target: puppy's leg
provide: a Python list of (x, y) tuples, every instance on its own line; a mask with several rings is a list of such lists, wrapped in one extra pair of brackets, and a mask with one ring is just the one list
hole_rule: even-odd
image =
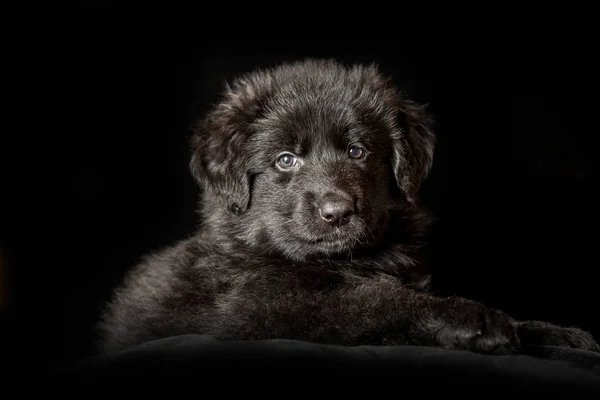
[(516, 322), (503, 312), (488, 308), (479, 303), (455, 297), (441, 298), (408, 289), (392, 279), (366, 279), (359, 282), (344, 284), (325, 292), (284, 288), (262, 282), (258, 286), (250, 284), (236, 290), (235, 296), (219, 299), (219, 313), (209, 319), (217, 323), (209, 333), (220, 338), (243, 339), (286, 338), (348, 345), (371, 344), (405, 344), (435, 346), (454, 349), (463, 349), (486, 353), (511, 353), (519, 350), (520, 344), (516, 332)]
[[(408, 344), (427, 345), (453, 349), (461, 349), (484, 353), (505, 354), (518, 352), (520, 348), (520, 342), (516, 330), (516, 321), (502, 311), (486, 307), (482, 304), (458, 297), (439, 298), (423, 293), (403, 289), (396, 292), (390, 300), (391, 309), (385, 310), (394, 316), (391, 326), (386, 323), (386, 317), (382, 314), (383, 331), (386, 335), (385, 339), (391, 344)], [(364, 300), (364, 293), (355, 293), (357, 304)]]
[(593, 351), (600, 352), (600, 345), (594, 339), (590, 333), (577, 328), (569, 327), (564, 327), (541, 321), (518, 321), (517, 326), (518, 333), (523, 345), (542, 345), (574, 348)]

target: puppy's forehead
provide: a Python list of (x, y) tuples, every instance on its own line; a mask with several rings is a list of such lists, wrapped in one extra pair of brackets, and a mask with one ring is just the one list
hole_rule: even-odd
[(279, 96), (272, 99), (263, 115), (254, 125), (257, 134), (261, 136), (261, 141), (275, 147), (284, 148), (298, 154), (307, 153), (315, 149), (345, 149), (349, 143), (362, 142), (367, 142), (372, 139), (374, 127), (367, 122), (365, 112), (360, 106), (334, 93), (321, 94), (309, 93), (301, 93), (294, 96)]
[(266, 115), (264, 121), (271, 132), (271, 137), (275, 140), (295, 141), (297, 143), (309, 143), (319, 146), (335, 143), (344, 139), (351, 128), (358, 128), (360, 122), (349, 106), (329, 100), (313, 100), (301, 99), (300, 101), (287, 103), (284, 107), (278, 106)]

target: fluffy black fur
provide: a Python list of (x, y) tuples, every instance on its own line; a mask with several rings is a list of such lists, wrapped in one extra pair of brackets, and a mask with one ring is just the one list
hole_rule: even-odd
[(198, 332), (222, 339), (248, 339), (285, 338), (344, 345), (373, 344), (417, 344), (486, 352), (517, 352), (523, 343), (556, 345), (599, 350), (591, 335), (578, 329), (561, 327), (538, 321), (517, 322), (503, 312), (463, 298), (441, 298), (428, 293), (429, 276), (422, 271), (417, 255), (430, 220), (417, 201), (419, 188), (431, 168), (435, 143), (432, 122), (425, 108), (407, 99), (374, 65), (343, 65), (330, 60), (305, 60), (247, 74), (226, 88), (223, 98), (195, 127), (192, 139), (191, 171), (203, 189), (200, 205), (201, 223), (195, 235), (148, 257), (130, 271), (104, 311), (99, 326), (101, 350), (113, 351), (162, 337)]

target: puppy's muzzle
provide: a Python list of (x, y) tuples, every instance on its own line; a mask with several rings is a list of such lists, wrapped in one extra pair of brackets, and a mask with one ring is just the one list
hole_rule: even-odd
[(318, 203), (318, 212), (320, 217), (330, 225), (339, 227), (348, 223), (355, 212), (354, 202), (350, 196), (346, 194), (328, 193), (322, 197)]

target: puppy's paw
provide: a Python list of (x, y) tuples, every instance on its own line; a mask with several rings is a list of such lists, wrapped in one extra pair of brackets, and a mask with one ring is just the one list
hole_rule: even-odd
[(520, 342), (516, 329), (516, 323), (510, 316), (499, 310), (488, 308), (478, 303), (463, 300), (452, 306), (453, 314), (448, 314), (443, 328), (438, 331), (436, 339), (442, 347), (468, 350), (480, 353), (497, 354), (507, 354), (519, 352)]
[(600, 352), (600, 345), (596, 342), (591, 334), (587, 332), (577, 328), (557, 326), (543, 321), (524, 321), (518, 323), (518, 334), (523, 345), (545, 345), (581, 349), (591, 351)]

